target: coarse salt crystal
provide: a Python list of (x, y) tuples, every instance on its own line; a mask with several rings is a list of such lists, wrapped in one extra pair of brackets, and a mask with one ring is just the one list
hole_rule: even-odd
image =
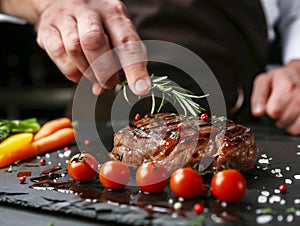
[(266, 203), (268, 198), (265, 196), (264, 196), (260, 195), (262, 196), (258, 196), (257, 202), (260, 203)]
[(175, 204), (174, 202), (173, 208), (176, 210), (178, 210), (182, 208), (182, 203), (180, 202), (176, 202)]
[(285, 183), (288, 184), (292, 184), (293, 182), (291, 179), (287, 178), (286, 180), (285, 178)]
[(298, 180), (299, 178), (300, 180), (300, 174), (296, 175), (294, 175), (294, 178)]
[(273, 220), (273, 216), (271, 215), (259, 215), (258, 217), (257, 215), (256, 222), (259, 224), (266, 224), (272, 221)]
[(277, 219), (280, 223), (283, 219), (283, 216), (282, 215), (278, 215), (277, 218)]
[(294, 199), (294, 204), (300, 204), (300, 199), (299, 198), (295, 198), (297, 199)]
[(264, 196), (269, 196), (270, 194), (270, 192), (265, 190), (260, 192), (262, 193), (261, 194)]
[(280, 205), (285, 205), (286, 204), (286, 200), (283, 199), (280, 201)]
[(269, 203), (276, 203), (281, 201), (281, 197), (277, 195), (272, 195), (269, 200)]
[(274, 189), (274, 193), (277, 194), (281, 193), (279, 189)]
[(287, 222), (293, 222), (294, 220), (294, 216), (291, 214), (289, 214), (286, 219)]

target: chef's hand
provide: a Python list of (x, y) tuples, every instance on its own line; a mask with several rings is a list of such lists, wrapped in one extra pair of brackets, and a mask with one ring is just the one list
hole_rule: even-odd
[(254, 82), (253, 91), (251, 99), (252, 115), (259, 117), (267, 114), (271, 118), (275, 120), (278, 127), (284, 129), (292, 135), (296, 135), (300, 134), (300, 60), (294, 60), (287, 65), (262, 74), (258, 75)]
[[(105, 88), (113, 88), (119, 81), (119, 72), (118, 67), (122, 66), (124, 72), (130, 88), (136, 95), (144, 95), (148, 93), (151, 83), (146, 67), (146, 51), (131, 21), (126, 14), (126, 9), (122, 2), (118, 0), (42, 0), (43, 7), (36, 7), (39, 11), (39, 21), (37, 25), (37, 42), (48, 54), (65, 76), (71, 81), (78, 82), (83, 75), (93, 82), (92, 92), (96, 95), (100, 95)], [(119, 46), (116, 56), (110, 50)], [(132, 60), (141, 59), (142, 62), (131, 64)]]

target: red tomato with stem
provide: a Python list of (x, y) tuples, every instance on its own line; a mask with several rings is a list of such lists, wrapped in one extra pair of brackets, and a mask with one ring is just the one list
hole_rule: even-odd
[(84, 182), (92, 180), (97, 174), (98, 170), (98, 162), (94, 156), (88, 153), (82, 152), (84, 153), (79, 153), (72, 156), (68, 163), (68, 173), (73, 179), (77, 181)]
[(170, 182), (170, 187), (173, 193), (177, 196), (189, 199), (189, 198), (193, 198), (201, 194), (204, 187), (202, 176), (199, 174), (194, 170), (190, 168), (182, 168), (177, 170), (171, 175)]
[(228, 202), (238, 202), (242, 199), (245, 194), (246, 190), (246, 182), (244, 177), (239, 171), (232, 169), (228, 169), (230, 170), (224, 170), (219, 172), (212, 177), (210, 190), (213, 195), (218, 199), (221, 201)]
[(168, 172), (166, 168), (161, 164), (157, 162), (146, 162), (141, 165), (136, 172), (136, 182), (139, 187), (143, 192), (150, 193), (158, 193), (163, 191), (168, 184)]
[(128, 165), (124, 163), (117, 161), (108, 161), (103, 164), (100, 168), (99, 177), (100, 181), (105, 188), (107, 189), (116, 190), (120, 190), (124, 188), (128, 183), (130, 179), (130, 171)]

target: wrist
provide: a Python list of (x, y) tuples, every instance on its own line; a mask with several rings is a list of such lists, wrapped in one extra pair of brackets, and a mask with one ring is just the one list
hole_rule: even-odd
[(38, 18), (39, 18), (43, 11), (52, 3), (53, 3), (54, 0), (32, 0), (34, 9), (36, 13)]
[(0, 12), (9, 15), (23, 19), (30, 23), (35, 24), (39, 21), (40, 16), (45, 9), (56, 0), (0, 0)]

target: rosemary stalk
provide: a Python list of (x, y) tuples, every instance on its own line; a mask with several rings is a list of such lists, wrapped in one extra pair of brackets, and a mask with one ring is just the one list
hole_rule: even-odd
[[(152, 98), (151, 114), (155, 114), (156, 105), (155, 94), (158, 93), (161, 97), (161, 101), (156, 112), (159, 113), (162, 108), (165, 104), (167, 100), (171, 100), (174, 104), (178, 103), (183, 110), (185, 117), (189, 113), (194, 116), (196, 116), (201, 113), (204, 109), (196, 102), (192, 99), (197, 99), (204, 98), (208, 96), (208, 94), (199, 96), (196, 95), (189, 90), (183, 88), (175, 84), (172, 84), (171, 80), (168, 79), (168, 76), (154, 77), (153, 73), (151, 76), (152, 86), (150, 90), (151, 100)], [(131, 104), (130, 100), (129, 100), (127, 92), (128, 92), (127, 87), (127, 82), (126, 80), (122, 82), (123, 90), (123, 95), (125, 100), (130, 104)]]

